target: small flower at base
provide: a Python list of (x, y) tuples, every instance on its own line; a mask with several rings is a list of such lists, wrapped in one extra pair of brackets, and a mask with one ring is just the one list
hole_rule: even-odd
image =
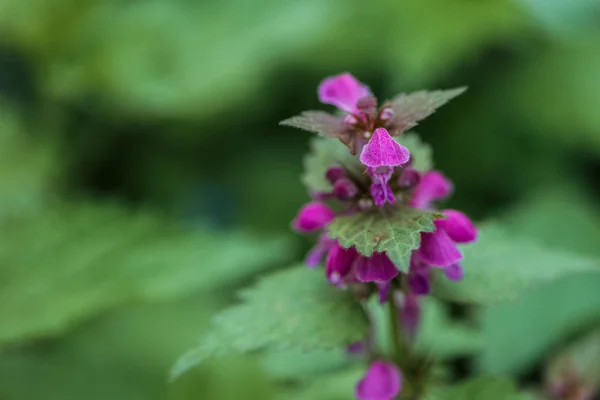
[(421, 233), (421, 245), (417, 251), (418, 257), (426, 264), (439, 267), (448, 267), (461, 261), (463, 257), (462, 254), (454, 242), (443, 229), (438, 226), (436, 220), (436, 228), (435, 232)]
[(335, 218), (335, 214), (329, 207), (322, 203), (314, 201), (316, 202), (311, 202), (303, 206), (292, 223), (292, 227), (297, 231), (307, 233), (323, 229), (325, 226)]
[(386, 166), (395, 167), (406, 163), (410, 158), (410, 154), (407, 148), (401, 145), (394, 140), (384, 128), (379, 128), (374, 131), (372, 136), (368, 143), (364, 146), (360, 155), (360, 161), (368, 167), (374, 168)]
[(346, 173), (343, 167), (336, 165), (328, 167), (325, 174), (326, 179), (332, 184), (335, 184), (337, 180), (345, 177)]
[(387, 183), (381, 183), (379, 182), (371, 184), (370, 188), (370, 192), (373, 198), (375, 205), (382, 207), (388, 202), (391, 204), (393, 204), (395, 200), (392, 190)]
[(421, 305), (418, 296), (410, 292), (405, 294), (398, 291), (395, 301), (400, 311), (400, 316), (404, 330), (404, 332), (408, 338), (412, 340), (415, 336), (417, 332), (421, 318)]
[(336, 242), (329, 251), (326, 261), (326, 274), (327, 278), (333, 285), (342, 286), (346, 283), (346, 280), (353, 271), (353, 267), (359, 256), (359, 255), (353, 247), (346, 249), (342, 247)]
[(453, 189), (452, 183), (442, 174), (437, 171), (429, 171), (422, 175), (419, 183), (414, 190), (409, 205), (416, 208), (426, 209), (431, 207), (431, 203), (434, 201), (443, 199), (450, 195)]
[(393, 263), (385, 253), (376, 252), (370, 257), (361, 256), (356, 265), (356, 277), (361, 282), (377, 282), (382, 283), (387, 282), (397, 276), (399, 272)]
[(352, 198), (358, 194), (358, 188), (350, 179), (346, 178), (340, 178), (335, 182), (334, 189), (334, 193), (338, 199), (343, 200), (348, 200)]
[(360, 400), (392, 400), (400, 393), (402, 385), (402, 376), (400, 371), (394, 364), (381, 361), (375, 361), (370, 366), (363, 378), (359, 381), (356, 387), (356, 397)]
[(413, 293), (416, 295), (425, 295), (430, 294), (431, 288), (428, 275), (420, 271), (416, 273), (409, 273), (408, 278), (408, 284), (411, 291)]
[(371, 94), (369, 88), (361, 83), (349, 73), (343, 73), (326, 79), (322, 81), (318, 89), (319, 100), (323, 103), (333, 105), (346, 112), (351, 114), (357, 112), (357, 104), (360, 99)]

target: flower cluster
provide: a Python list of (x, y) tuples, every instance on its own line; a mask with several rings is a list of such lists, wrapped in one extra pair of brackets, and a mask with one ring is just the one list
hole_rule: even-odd
[[(466, 215), (456, 210), (440, 210), (445, 218), (435, 220), (435, 231), (421, 233), (420, 248), (413, 250), (407, 274), (401, 273), (385, 252), (375, 252), (369, 256), (362, 255), (355, 247), (345, 248), (327, 235), (326, 228), (337, 216), (372, 211), (380, 207), (395, 213), (399, 206), (434, 211), (436, 202), (448, 198), (454, 186), (442, 173), (434, 170), (422, 172), (412, 167), (414, 162), (408, 149), (394, 139), (424, 116), (412, 109), (413, 117), (396, 102), (387, 102), (377, 109), (377, 101), (368, 87), (346, 73), (323, 80), (318, 91), (321, 102), (335, 106), (342, 112), (341, 116), (307, 114), (287, 124), (302, 128), (317, 126), (318, 133), (339, 139), (357, 157), (364, 169), (362, 174), (334, 162), (326, 171), (324, 176), (333, 189), (329, 192), (312, 193), (314, 200), (302, 207), (292, 224), (295, 230), (304, 233), (320, 233), (318, 242), (305, 259), (308, 267), (316, 267), (325, 262), (325, 273), (329, 282), (337, 287), (358, 289), (357, 293), (371, 293), (370, 288), (377, 289), (381, 303), (392, 299), (399, 312), (407, 337), (412, 337), (419, 323), (420, 306), (419, 297), (430, 293), (431, 268), (441, 268), (450, 280), (461, 280), (463, 273), (460, 263), (463, 256), (457, 244), (473, 242), (477, 237), (477, 229)], [(389, 400), (397, 395), (401, 387), (401, 373), (395, 365), (384, 361), (375, 361), (357, 387), (356, 396), (363, 400)], [(336, 212), (328, 203), (337, 204)]]

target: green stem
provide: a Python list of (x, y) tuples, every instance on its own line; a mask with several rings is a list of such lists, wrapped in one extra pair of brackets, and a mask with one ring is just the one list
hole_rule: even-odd
[(403, 361), (404, 350), (403, 341), (400, 335), (400, 324), (399, 311), (397, 310), (395, 302), (393, 296), (393, 288), (390, 288), (388, 298), (389, 321), (391, 329), (391, 333), (393, 342), (393, 360), (401, 367), (403, 367), (399, 364)]

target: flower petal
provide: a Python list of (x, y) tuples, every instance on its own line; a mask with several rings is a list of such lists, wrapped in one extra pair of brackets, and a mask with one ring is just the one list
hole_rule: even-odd
[(409, 273), (408, 278), (408, 284), (412, 293), (416, 295), (426, 295), (430, 293), (431, 287), (429, 278), (429, 274), (425, 270), (421, 270), (414, 273)]
[(362, 258), (356, 265), (356, 277), (361, 282), (386, 282), (394, 278), (399, 272), (393, 263), (385, 253), (372, 253), (374, 254), (370, 257), (359, 256)]
[(419, 183), (414, 190), (409, 204), (413, 207), (425, 209), (431, 207), (431, 202), (445, 198), (452, 192), (453, 187), (451, 182), (441, 173), (437, 171), (427, 171), (421, 178)]
[(377, 182), (370, 185), (370, 191), (371, 195), (373, 198), (374, 204), (381, 207), (385, 205), (387, 201), (391, 204), (393, 204), (395, 200), (392, 190), (388, 183)]
[(346, 112), (354, 114), (357, 110), (356, 105), (360, 99), (371, 94), (369, 88), (360, 82), (349, 73), (344, 73), (339, 75), (327, 78), (322, 81), (318, 89), (319, 100), (323, 103), (333, 105)]
[(438, 226), (436, 220), (436, 229), (434, 232), (421, 234), (421, 245), (418, 250), (418, 255), (421, 260), (427, 264), (439, 267), (448, 267), (462, 260), (462, 254), (454, 242), (445, 231)]
[(360, 161), (365, 165), (369, 167), (374, 168), (385, 166), (399, 166), (408, 162), (410, 158), (410, 154), (408, 149), (397, 142), (391, 137), (386, 129), (379, 128), (374, 131), (370, 140), (363, 148), (360, 157)]
[(443, 212), (447, 218), (438, 220), (436, 225), (441, 228), (444, 229), (453, 241), (459, 243), (467, 243), (475, 241), (477, 238), (478, 233), (477, 229), (471, 220), (462, 212), (455, 210), (448, 209), (443, 211)]
[(453, 264), (448, 267), (444, 268), (444, 271), (447, 278), (453, 281), (457, 281), (461, 280), (464, 274), (464, 271), (459, 263), (454, 263), (456, 264)]
[(356, 387), (356, 397), (360, 400), (390, 400), (397, 396), (401, 389), (402, 383), (402, 376), (400, 371), (394, 364), (381, 361), (376, 361), (372, 363), (364, 377), (359, 381)]
[(345, 277), (351, 273), (353, 265), (359, 256), (353, 246), (347, 249), (341, 247), (337, 242), (329, 251), (326, 261), (326, 275), (328, 280), (333, 284), (337, 286), (343, 285)]
[(335, 218), (335, 213), (326, 205), (318, 201), (314, 201), (303, 206), (292, 223), (292, 228), (298, 231), (307, 233), (322, 229)]

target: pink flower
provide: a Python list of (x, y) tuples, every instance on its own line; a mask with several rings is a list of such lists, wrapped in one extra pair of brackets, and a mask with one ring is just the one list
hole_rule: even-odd
[(373, 362), (364, 376), (358, 383), (356, 387), (356, 397), (360, 400), (391, 400), (398, 395), (402, 386), (402, 376), (400, 371), (394, 364), (380, 361)]
[(393, 139), (385, 128), (377, 128), (373, 133), (368, 143), (364, 146), (360, 155), (360, 161), (368, 167), (374, 168), (387, 166), (392, 167), (399, 166), (408, 162), (410, 158), (410, 154), (407, 148), (401, 145)]
[(292, 223), (292, 227), (297, 231), (307, 233), (317, 231), (322, 229), (335, 218), (335, 213), (326, 205), (317, 201), (313, 201), (303, 206)]
[(326, 275), (328, 280), (334, 285), (339, 286), (343, 286), (346, 284), (355, 282), (354, 273), (354, 267), (357, 260), (361, 257), (353, 246), (347, 249), (345, 249), (336, 242), (331, 248), (328, 253), (326, 261)]
[(443, 199), (449, 196), (453, 189), (452, 183), (441, 173), (437, 171), (429, 171), (422, 175), (418, 185), (414, 189), (409, 205), (416, 208), (427, 209), (431, 208), (431, 202)]
[(334, 105), (341, 110), (351, 114), (358, 114), (357, 104), (361, 98), (371, 95), (369, 88), (360, 82), (349, 73), (342, 73), (342, 74), (327, 78), (322, 81), (318, 89), (318, 93), (319, 99), (322, 103)]

